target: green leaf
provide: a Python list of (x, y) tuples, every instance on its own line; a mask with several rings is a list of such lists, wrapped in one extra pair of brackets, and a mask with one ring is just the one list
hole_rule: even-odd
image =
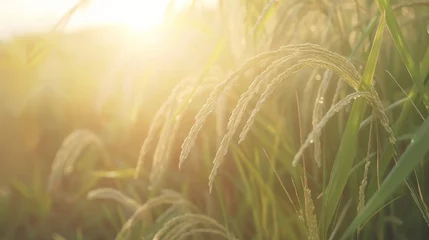
[(386, 16), (386, 22), (396, 47), (397, 48), (404, 63), (415, 85), (417, 85), (419, 92), (422, 94), (424, 103), (427, 109), (429, 110), (429, 92), (425, 87), (421, 76), (419, 67), (413, 59), (411, 55), (403, 34), (398, 23), (394, 14), (389, 0), (377, 0), (378, 6), (379, 4), (380, 11), (385, 12)]
[(415, 167), (417, 166), (429, 149), (428, 141), (429, 143), (429, 116), (417, 131), (412, 140), (409, 146), (406, 150), (390, 173), (383, 182), (379, 189), (370, 199), (365, 206), (360, 215), (356, 217), (346, 230), (341, 239), (346, 239), (361, 225), (371, 217), (403, 182), (412, 172)]
[(429, 48), (427, 48), (424, 56), (420, 63), (420, 73), (423, 78), (429, 73)]
[[(324, 198), (324, 221), (325, 219), (324, 233), (325, 233), (331, 222), (341, 197), (344, 188), (349, 177), (349, 174), (352, 168), (357, 149), (357, 141), (360, 125), (362, 121), (367, 103), (365, 99), (359, 98), (353, 105), (352, 110), (345, 129), (334, 163), (332, 171), (326, 191), (326, 198)], [(380, 19), (374, 40), (363, 76), (361, 88), (371, 85), (377, 63), (383, 35), (385, 23), (384, 14)]]

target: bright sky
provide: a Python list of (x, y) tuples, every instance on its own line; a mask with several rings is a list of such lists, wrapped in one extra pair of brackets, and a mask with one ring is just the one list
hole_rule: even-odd
[[(71, 23), (71, 28), (81, 27), (81, 26), (106, 23), (119, 23), (130, 27), (144, 29), (150, 27), (159, 23), (162, 19), (165, 8), (170, 0), (92, 0), (90, 7), (81, 11), (75, 17)], [(0, 0), (0, 38), (6, 38), (15, 34), (31, 31), (38, 31), (49, 28), (58, 21), (63, 14), (75, 4), (78, 0)], [(190, 3), (193, 0), (176, 0), (176, 6), (179, 7)], [(216, 0), (202, 0), (208, 4), (216, 2)]]

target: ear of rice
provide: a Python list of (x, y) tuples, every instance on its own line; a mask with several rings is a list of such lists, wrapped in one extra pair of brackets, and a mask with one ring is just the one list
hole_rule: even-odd
[(166, 150), (169, 146), (172, 140), (173, 140), (171, 136), (173, 127), (174, 122), (173, 116), (175, 108), (168, 109), (166, 116), (166, 120), (162, 129), (153, 157), (152, 170), (150, 174), (150, 181), (152, 186), (157, 185), (158, 181), (162, 178), (162, 172), (163, 172), (168, 159), (163, 159), (168, 156), (166, 156)]
[[(195, 234), (198, 229), (209, 229), (219, 231), (221, 235), (228, 239), (232, 237), (232, 239), (236, 239), (225, 229), (225, 227), (220, 224), (216, 221), (204, 215), (199, 214), (187, 213), (189, 214), (184, 214), (173, 218), (166, 223), (156, 234), (153, 239), (155, 240), (166, 239), (170, 239), (162, 236), (164, 236), (174, 229), (176, 230), (174, 235), (181, 235), (184, 233), (192, 233), (191, 235)], [(200, 225), (206, 226), (206, 228), (196, 228)], [(178, 237), (178, 239), (183, 239), (183, 237)]]
[(352, 101), (359, 97), (363, 97), (365, 95), (370, 95), (369, 93), (365, 92), (355, 92), (348, 95), (328, 110), (328, 111), (309, 135), (305, 141), (296, 154), (292, 162), (292, 166), (296, 166), (304, 151), (308, 146), (310, 146), (313, 141), (314, 136), (316, 136), (320, 133), (321, 129), (325, 126), (329, 119), (330, 119), (338, 112), (345, 107)]
[[(266, 99), (277, 89), (283, 78), (287, 76), (291, 72), (296, 71), (302, 68), (301, 64), (307, 64), (316, 67), (320, 67), (331, 70), (335, 72), (343, 78), (349, 85), (353, 87), (357, 90), (359, 87), (353, 76), (345, 74), (345, 72), (352, 72), (352, 70), (344, 67), (340, 69), (336, 66), (329, 62), (325, 61), (321, 61), (317, 59), (306, 59), (300, 61), (292, 67), (285, 72), (281, 74), (270, 83), (261, 97), (249, 118), (245, 127), (240, 135), (240, 142), (244, 140), (250, 128), (254, 121), (254, 118), (261, 108)], [(370, 92), (365, 93), (361, 92), (361, 93), (357, 95), (366, 95), (364, 96), (374, 108), (382, 124), (386, 131), (389, 135), (389, 139), (393, 144), (395, 140), (392, 129), (390, 127), (388, 118), (383, 109), (381, 102), (378, 97), (378, 95), (374, 89), (371, 89)], [(341, 71), (346, 70), (348, 71)]]
[[(324, 97), (329, 85), (330, 80), (332, 76), (332, 71), (328, 70), (324, 71), (324, 75), (320, 86), (318, 92), (314, 106), (313, 113), (313, 119), (312, 121), (313, 129), (315, 128), (317, 124), (323, 116), (323, 111)], [(315, 136), (314, 141), (314, 147), (315, 151), (314, 155), (315, 161), (319, 168), (320, 166), (321, 168), (321, 155), (322, 148), (321, 150), (320, 134), (319, 136)]]
[(140, 150), (140, 153), (137, 161), (136, 172), (135, 178), (140, 178), (143, 173), (143, 167), (146, 156), (149, 150), (153, 145), (156, 138), (157, 133), (163, 128), (166, 117), (167, 112), (171, 112), (176, 100), (178, 95), (186, 88), (189, 82), (186, 78), (181, 83), (176, 86), (168, 98), (160, 108), (157, 112), (153, 119), (151, 123), (147, 137), (146, 137)]
[(334, 95), (334, 96), (332, 100), (331, 107), (335, 104), (336, 104), (338, 100), (340, 97), (341, 92), (344, 87), (345, 83), (343, 81), (339, 81), (338, 80), (336, 89)]
[(194, 227), (200, 223), (197, 221), (188, 220), (184, 222), (185, 223), (175, 225), (175, 226), (170, 227), (167, 232), (163, 233), (158, 236), (158, 233), (160, 232), (157, 232), (154, 239), (161, 239), (159, 236), (164, 236), (162, 239), (180, 239), (180, 237), (183, 233), (187, 232), (191, 232)]
[(274, 91), (278, 88), (281, 82), (289, 75), (305, 67), (305, 66), (320, 67), (334, 72), (357, 91), (359, 88), (359, 84), (358, 79), (361, 79), (359, 74), (352, 64), (343, 57), (313, 44), (303, 44), (295, 46), (298, 50), (297, 55), (304, 59), (300, 60), (292, 66), (272, 80), (265, 90), (253, 111), (241, 133), (239, 142), (241, 142), (245, 139), (250, 128), (254, 121), (256, 115), (268, 97), (272, 95)]
[[(209, 177), (209, 186), (211, 192), (214, 179), (226, 153), (247, 106), (262, 85), (267, 85), (264, 91), (260, 97), (240, 135), (239, 144), (245, 139), (254, 121), (256, 115), (260, 110), (264, 103), (288, 76), (306, 67), (312, 67), (323, 68), (339, 76), (341, 80), (348, 84), (357, 92), (361, 87), (363, 90), (350, 95), (333, 106), (324, 117), (320, 119), (320, 109), (314, 109), (316, 115), (313, 124), (313, 130), (293, 160), (293, 165), (296, 165), (303, 151), (315, 138), (319, 137), (321, 129), (334, 114), (349, 103), (353, 99), (361, 96), (365, 97), (375, 110), (382, 124), (388, 133), (391, 140), (394, 140), (393, 134), (388, 124), (388, 119), (383, 110), (381, 103), (376, 92), (372, 86), (361, 85), (360, 79), (362, 78), (356, 69), (347, 59), (320, 46), (313, 44), (302, 44), (298, 45), (291, 45), (283, 47), (276, 51), (263, 53), (249, 60), (232, 73), (229, 77), (217, 86), (197, 115), (195, 123), (192, 127), (189, 134), (182, 144), (182, 151), (180, 157), (179, 168), (188, 156), (204, 123), (209, 115), (235, 82), (237, 82), (246, 71), (255, 65), (268, 63), (268, 67), (254, 80), (245, 93), (241, 96), (237, 105), (230, 117), (225, 135), (223, 137), (213, 162), (213, 167)], [(320, 142), (316, 147), (316, 160), (320, 166)], [(328, 80), (320, 90), (318, 95), (325, 95)]]
[(196, 209), (192, 207), (188, 204), (185, 201), (184, 204), (178, 204), (180, 203), (171, 206), (158, 217), (155, 221), (156, 223), (160, 224), (166, 222), (173, 217), (177, 216), (179, 214), (184, 214), (190, 212), (196, 211)]
[(114, 200), (122, 204), (130, 210), (134, 212), (137, 211), (138, 207), (139, 207), (139, 203), (136, 201), (127, 196), (123, 193), (121, 191), (110, 188), (101, 188), (94, 190), (90, 191), (87, 195), (88, 200), (105, 199), (109, 199)]
[(235, 134), (246, 109), (254, 95), (258, 92), (260, 87), (265, 83), (269, 81), (271, 75), (279, 66), (284, 64), (291, 58), (295, 56), (293, 53), (289, 56), (276, 61), (263, 72), (258, 76), (256, 78), (249, 87), (248, 89), (240, 98), (230, 117), (227, 127), (226, 133), (222, 139), (215, 158), (213, 162), (214, 166), (209, 178), (209, 187), (211, 193), (214, 178), (221, 163), (228, 150), (229, 145), (234, 135)]
[(304, 191), (304, 195), (305, 217), (307, 229), (308, 237), (309, 240), (319, 240), (318, 226), (317, 219), (317, 218), (314, 212), (315, 209), (311, 194), (311, 190), (307, 187), (305, 187)]
[(107, 152), (104, 147), (99, 137), (92, 132), (84, 129), (80, 129), (73, 132), (64, 140), (59, 150), (58, 150), (54, 160), (52, 164), (51, 171), (48, 182), (48, 192), (52, 192), (60, 183), (63, 176), (73, 171), (73, 167), (79, 156), (81, 155), (85, 148), (92, 144), (96, 146), (100, 151), (102, 155), (103, 160), (108, 161), (108, 157)]
[[(185, 103), (185, 101), (194, 94), (193, 89), (190, 84), (189, 87), (180, 92), (171, 107), (166, 114), (166, 120), (163, 127), (155, 150), (150, 178), (151, 186), (155, 188), (160, 188), (162, 183), (163, 178), (167, 167), (170, 162), (172, 149), (173, 149), (176, 138), (177, 133), (180, 127), (182, 119), (187, 110), (189, 106), (189, 103)], [(212, 91), (213, 85), (211, 81), (207, 81), (198, 86), (197, 86), (195, 94), (197, 96), (204, 93), (208, 90)]]
[[(209, 177), (209, 187), (211, 192), (213, 184), (214, 179), (226, 153), (227, 153), (229, 145), (237, 129), (243, 114), (246, 106), (250, 99), (252, 94), (254, 94), (254, 90), (250, 89), (239, 99), (243, 102), (239, 102), (231, 115), (227, 128), (227, 132), (224, 136), (219, 147), (214, 160), (213, 161), (214, 166), (213, 167)], [(294, 71), (298, 68), (296, 65), (293, 65), (286, 73), (280, 74), (280, 77)], [(241, 138), (239, 144), (244, 138), (240, 135)], [(247, 134), (247, 130), (243, 130)], [(264, 92), (264, 94), (270, 94), (265, 92)], [(255, 110), (251, 113), (254, 114)], [(257, 86), (256, 84), (253, 86)]]
[(199, 132), (204, 124), (208, 116), (215, 108), (221, 99), (225, 97), (227, 93), (230, 89), (239, 79), (245, 72), (256, 64), (270, 58), (277, 56), (281, 51), (280, 50), (276, 51), (263, 53), (254, 57), (250, 59), (240, 66), (237, 70), (233, 72), (213, 90), (206, 102), (204, 106), (200, 109), (199, 113), (195, 116), (195, 123), (192, 127), (189, 134), (184, 141), (182, 145), (182, 150), (180, 155), (179, 164), (179, 168), (181, 167), (189, 155), (194, 145)]
[(357, 210), (358, 215), (362, 210), (365, 204), (365, 191), (368, 181), (367, 181), (369, 169), (370, 163), (369, 159), (367, 156), (365, 167), (363, 178), (359, 187), (359, 198)]
[(226, 234), (222, 231), (208, 228), (203, 228), (199, 229), (194, 229), (190, 231), (186, 232), (181, 232), (180, 236), (178, 236), (177, 240), (182, 240), (189, 239), (188, 237), (193, 235), (204, 234), (202, 233), (208, 234), (206, 233), (213, 235), (217, 235), (224, 238), (228, 240), (238, 240), (238, 239), (230, 235)]
[(135, 212), (126, 222), (122, 227), (120, 231), (117, 235), (115, 239), (117, 240), (128, 239), (130, 232), (132, 228), (136, 223), (138, 221), (144, 219), (148, 215), (150, 210), (159, 206), (166, 204), (180, 204), (187, 203), (187, 201), (183, 199), (181, 195), (173, 191), (163, 191), (161, 195), (150, 199), (145, 203), (138, 208)]

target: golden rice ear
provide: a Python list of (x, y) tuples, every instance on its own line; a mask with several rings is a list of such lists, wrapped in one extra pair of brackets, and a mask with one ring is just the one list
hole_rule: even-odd
[[(195, 143), (197, 136), (209, 114), (213, 111), (221, 99), (225, 97), (229, 89), (234, 84), (250, 69), (268, 62), (267, 68), (259, 75), (255, 79), (244, 94), (242, 94), (230, 117), (225, 135), (224, 135), (213, 162), (214, 165), (209, 177), (209, 186), (211, 191), (214, 179), (238, 127), (248, 104), (261, 87), (267, 85), (260, 97), (240, 135), (239, 144), (245, 139), (255, 119), (256, 114), (258, 113), (265, 102), (288, 76), (304, 68), (309, 67), (323, 68), (327, 70), (326, 79), (328, 79), (331, 72), (339, 76), (341, 80), (351, 86), (355, 91), (359, 91), (361, 77), (357, 70), (347, 59), (320, 46), (313, 44), (302, 44), (298, 45), (291, 45), (283, 47), (276, 51), (263, 53), (250, 59), (217, 86), (197, 115), (196, 120), (182, 146), (182, 151), (180, 157), (179, 168), (188, 156)], [(332, 114), (349, 103), (354, 97), (364, 96), (374, 108), (382, 124), (389, 135), (392, 142), (394, 142), (393, 133), (388, 124), (388, 119), (383, 110), (383, 107), (373, 86), (367, 86), (362, 86), (364, 91), (350, 97), (334, 106), (328, 111), (329, 117), (321, 119), (320, 109), (316, 107), (314, 111), (317, 113), (313, 122), (313, 131), (310, 138), (306, 140), (305, 148), (317, 138), (320, 131)], [(316, 162), (321, 166), (320, 151), (320, 143), (317, 143), (316, 150)], [(294, 158), (293, 164), (296, 165), (299, 158), (302, 153), (303, 146)], [(327, 87), (327, 83), (321, 87), (319, 95), (324, 95)]]
[(309, 147), (314, 141), (314, 137), (319, 135), (321, 131), (328, 121), (330, 119), (338, 112), (350, 104), (351, 102), (359, 97), (370, 96), (370, 93), (364, 92), (355, 92), (348, 95), (328, 110), (328, 111), (319, 122), (313, 129), (309, 134), (307, 138), (300, 148), (297, 152), (292, 162), (292, 165), (295, 166), (297, 165), (305, 149)]
[(104, 161), (108, 162), (109, 160), (107, 152), (101, 140), (97, 135), (90, 131), (85, 129), (79, 129), (81, 130), (76, 130), (66, 137), (56, 155), (54, 160), (52, 164), (51, 171), (48, 182), (48, 192), (51, 193), (60, 185), (63, 176), (72, 171), (75, 163), (86, 147), (90, 145), (95, 145), (100, 152)]
[(175, 205), (179, 205), (187, 207), (192, 210), (196, 210), (195, 209), (192, 204), (187, 201), (178, 193), (174, 191), (170, 190), (163, 190), (160, 196), (152, 198), (147, 201), (142, 205), (140, 205), (134, 213), (126, 222), (122, 227), (120, 231), (117, 235), (115, 239), (120, 240), (125, 239), (129, 239), (130, 232), (132, 228), (136, 223), (137, 221), (145, 219), (150, 213), (151, 210), (158, 207), (166, 204)]
[(188, 81), (186, 78), (181, 83), (176, 86), (168, 98), (160, 108), (154, 117), (149, 128), (148, 134), (142, 145), (138, 159), (136, 168), (136, 172), (135, 177), (136, 179), (141, 177), (143, 173), (143, 167), (146, 156), (149, 150), (153, 145), (157, 137), (158, 132), (161, 131), (165, 123), (167, 117), (166, 115), (167, 111), (171, 111), (179, 94), (187, 87)]
[(149, 148), (154, 144), (159, 132), (159, 135), (152, 161), (152, 168), (149, 176), (152, 187), (160, 188), (168, 165), (170, 162), (171, 154), (176, 140), (176, 136), (181, 125), (182, 119), (188, 109), (191, 99), (201, 94), (205, 94), (213, 89), (215, 83), (212, 79), (218, 79), (219, 71), (220, 70), (216, 69), (208, 74), (206, 81), (202, 82), (192, 78), (185, 78), (172, 92), (167, 100), (160, 108), (150, 126), (149, 133), (142, 146), (137, 164), (137, 168), (135, 177), (137, 178), (141, 176), (143, 171), (143, 164)]
[[(325, 101), (325, 95), (329, 85), (331, 77), (332, 77), (332, 71), (328, 70), (325, 70), (322, 81), (319, 87), (318, 93), (316, 97), (316, 101), (314, 105), (312, 123), (313, 129), (315, 128), (320, 120), (323, 116), (323, 108)], [(320, 134), (318, 134), (318, 135), (314, 137), (314, 159), (318, 167), (321, 167), (322, 149), (320, 138)]]
[(292, 165), (296, 166), (304, 151), (308, 146), (312, 144), (314, 140), (313, 140), (315, 136), (317, 136), (328, 121), (331, 118), (338, 112), (345, 107), (352, 101), (360, 97), (363, 97), (373, 106), (376, 113), (379, 117), (380, 121), (389, 137), (389, 139), (393, 145), (396, 140), (393, 134), (393, 131), (388, 124), (388, 118), (383, 109), (380, 101), (375, 98), (374, 95), (368, 92), (355, 92), (348, 95), (343, 99), (329, 109), (328, 111), (313, 130), (308, 136), (304, 143), (300, 148), (296, 154), (292, 162)]
[(115, 189), (109, 188), (100, 188), (91, 191), (87, 194), (87, 198), (90, 200), (105, 199), (111, 199), (116, 201), (120, 203), (130, 210), (130, 211), (134, 212), (138, 209), (139, 205), (140, 204), (136, 201), (132, 199), (120, 191)]
[(186, 237), (203, 233), (208, 233), (221, 236), (227, 239), (238, 239), (223, 226), (213, 219), (201, 214), (188, 213), (173, 218), (168, 221), (156, 234), (153, 239), (159, 240), (164, 239), (187, 239)]
[(195, 118), (195, 123), (192, 127), (188, 135), (185, 139), (182, 145), (182, 150), (180, 155), (179, 164), (179, 168), (183, 165), (185, 161), (188, 157), (191, 151), (195, 144), (198, 134), (203, 126), (208, 117), (209, 114), (214, 111), (215, 107), (217, 106), (221, 99), (225, 97), (233, 85), (238, 81), (240, 77), (246, 73), (248, 69), (259, 63), (264, 62), (264, 60), (271, 59), (277, 56), (281, 51), (275, 51), (273, 52), (269, 52), (258, 55), (250, 59), (243, 64), (236, 70), (229, 75), (225, 80), (218, 84), (212, 92), (204, 105), (197, 114)]

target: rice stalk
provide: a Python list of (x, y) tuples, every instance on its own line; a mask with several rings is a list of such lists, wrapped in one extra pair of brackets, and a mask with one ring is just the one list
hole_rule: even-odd
[(205, 229), (195, 229), (191, 231), (187, 232), (182, 232), (180, 236), (176, 239), (178, 240), (182, 240), (189, 239), (186, 237), (202, 233), (208, 233), (214, 235), (218, 235), (226, 239), (231, 240), (239, 240), (236, 238), (231, 236), (224, 233), (223, 231), (207, 228)]
[(227, 152), (230, 143), (238, 127), (246, 109), (254, 95), (258, 92), (260, 87), (269, 80), (269, 78), (273, 72), (281, 65), (283, 65), (286, 61), (295, 56), (295, 54), (292, 54), (289, 56), (276, 61), (263, 72), (258, 76), (256, 78), (249, 87), (247, 91), (243, 94), (241, 96), (230, 117), (227, 127), (226, 133), (222, 139), (214, 160), (213, 161), (214, 165), (213, 169), (216, 170), (211, 172), (209, 179), (210, 193), (212, 188), (212, 184), (215, 176), (223, 158)]
[(168, 111), (166, 115), (166, 120), (162, 129), (159, 140), (157, 144), (153, 158), (152, 169), (150, 175), (150, 182), (153, 187), (159, 187), (160, 181), (162, 180), (165, 170), (167, 166), (170, 161), (171, 153), (177, 133), (179, 129), (183, 115), (186, 110), (188, 105), (186, 104), (185, 108), (175, 116), (174, 115), (180, 107), (183, 101), (187, 99), (186, 96), (191, 93), (191, 89), (189, 88), (180, 94), (177, 98), (177, 103), (171, 104), (173, 105)]
[(217, 142), (220, 143), (222, 136), (225, 134), (226, 120), (227, 102), (225, 98), (224, 98), (222, 99), (221, 99), (216, 109), (216, 130)]
[(199, 221), (197, 221), (187, 220), (185, 223), (176, 225), (176, 226), (171, 227), (167, 233), (164, 234), (166, 235), (162, 238), (165, 239), (173, 240), (175, 239), (179, 239), (179, 237), (183, 234), (181, 233), (190, 232), (191, 230), (194, 226), (199, 224)]
[[(352, 76), (345, 74), (347, 68), (341, 67), (340, 69), (335, 66), (330, 62), (325, 61), (314, 58), (315, 59), (308, 59), (302, 60), (297, 63), (275, 78), (267, 87), (247, 121), (246, 125), (243, 129), (240, 135), (239, 143), (245, 139), (248, 132), (250, 128), (254, 121), (256, 115), (259, 111), (266, 100), (279, 86), (283, 79), (287, 77), (288, 74), (295, 72), (299, 70), (303, 67), (302, 64), (307, 65), (329, 69), (335, 72), (343, 78), (348, 79), (346, 82), (358, 91), (359, 86)], [(369, 94), (365, 96), (369, 102), (376, 110), (376, 116), (379, 117), (381, 123), (389, 135), (389, 141), (393, 144), (395, 140), (393, 133), (389, 125), (389, 121), (387, 116), (383, 110), (383, 107), (381, 102), (376, 91), (371, 87)]]
[(154, 221), (159, 224), (167, 221), (179, 213), (182, 214), (190, 212), (197, 211), (196, 207), (193, 207), (176, 204), (171, 206), (158, 217), (156, 217), (158, 218)]
[(169, 159), (164, 159), (168, 157), (167, 152), (167, 148), (170, 149), (175, 133), (173, 131), (174, 126), (177, 120), (173, 118), (174, 111), (175, 110), (171, 108), (167, 110), (166, 119), (159, 138), (153, 157), (152, 170), (150, 174), (150, 181), (152, 186), (156, 186), (161, 179), (165, 168), (167, 164)]
[(230, 119), (227, 126), (228, 130), (235, 131), (247, 107), (254, 96), (258, 92), (262, 86), (270, 81), (270, 79), (274, 73), (277, 73), (276, 69), (277, 70), (283, 65), (287, 63), (287, 61), (296, 56), (296, 53), (291, 53), (288, 56), (275, 61), (270, 65), (259, 75), (255, 79), (249, 86), (247, 91), (241, 95), (239, 100), (231, 115)]
[(198, 113), (195, 118), (195, 122), (190, 131), (188, 135), (185, 139), (181, 147), (182, 149), (179, 160), (179, 167), (180, 169), (184, 162), (188, 157), (192, 149), (195, 144), (198, 134), (205, 122), (209, 114), (214, 110), (216, 106), (222, 98), (224, 98), (227, 93), (231, 88), (239, 79), (245, 72), (256, 64), (262, 62), (267, 59), (274, 57), (281, 53), (279, 49), (278, 51), (268, 52), (262, 53), (248, 60), (231, 73), (229, 75), (225, 80), (218, 84), (214, 90), (211, 93), (205, 104)]
[(263, 21), (271, 8), (274, 4), (278, 2), (277, 0), (270, 0), (265, 6), (261, 13), (258, 17), (256, 22), (252, 28), (251, 32), (249, 33), (252, 35), (254, 35), (255, 31), (259, 28), (260, 25)]
[[(213, 167), (209, 177), (209, 187), (211, 192), (213, 184), (214, 179), (217, 174), (217, 171), (221, 164), (228, 150), (229, 145), (237, 129), (239, 124), (239, 120), (241, 120), (242, 114), (244, 114), (244, 105), (239, 102), (241, 101), (249, 96), (251, 96), (246, 93), (253, 92), (249, 87), (249, 91), (242, 95), (230, 118), (227, 128), (227, 131), (222, 140), (215, 157), (213, 161)], [(296, 71), (298, 69), (297, 65), (293, 65), (293, 66), (289, 68), (287, 73)], [(240, 143), (242, 138), (241, 138), (239, 142)]]
[(166, 118), (166, 112), (171, 109), (179, 93), (184, 90), (189, 81), (186, 78), (174, 88), (172, 92), (168, 98), (160, 108), (155, 115), (153, 119), (149, 128), (149, 131), (141, 147), (137, 163), (135, 177), (137, 179), (141, 177), (143, 173), (143, 169), (144, 161), (149, 150), (152, 146), (157, 134), (161, 129), (164, 125), (164, 122)]
[(307, 66), (319, 67), (331, 70), (339, 76), (357, 91), (359, 87), (359, 79), (361, 78), (359, 74), (352, 64), (343, 57), (335, 53), (329, 51), (317, 45), (311, 44), (296, 45), (298, 55), (305, 59), (300, 60), (294, 65), (290, 67), (275, 78), (271, 82), (267, 87), (261, 97), (256, 106), (253, 110), (250, 117), (249, 117), (246, 125), (241, 132), (239, 142), (241, 142), (245, 139), (248, 132), (254, 121), (255, 116), (262, 106), (265, 101), (279, 86), (282, 81), (289, 75)]
[[(156, 234), (153, 239), (155, 240), (166, 239), (170, 239), (162, 236), (167, 234), (174, 229), (177, 231), (174, 233), (179, 235), (184, 233), (191, 234), (191, 235), (195, 233), (200, 229), (200, 230), (203, 228), (195, 228), (196, 226), (201, 225), (207, 226), (206, 230), (211, 230), (218, 231), (224, 237), (228, 239), (237, 239), (231, 235), (225, 228), (225, 227), (220, 224), (215, 220), (208, 217), (204, 215), (198, 214), (188, 213), (173, 218), (166, 223), (164, 225)], [(194, 229), (191, 230), (189, 229), (191, 224), (194, 225)], [(184, 238), (179, 236), (177, 239), (182, 239)]]
[(176, 100), (167, 111), (166, 116), (155, 151), (152, 164), (152, 168), (150, 176), (151, 187), (159, 188), (167, 167), (170, 162), (172, 152), (178, 131), (181, 126), (181, 121), (189, 106), (190, 102), (186, 102), (193, 93), (194, 97), (198, 97), (198, 94), (202, 94), (207, 92), (213, 90), (213, 79), (214, 76), (209, 76), (206, 81), (201, 85), (196, 87), (195, 94), (193, 91), (192, 84), (190, 81), (188, 88), (183, 89), (182, 92), (178, 93)]
[(339, 98), (343, 88), (344, 88), (345, 83), (342, 81), (338, 81), (337, 84), (337, 86), (332, 100), (331, 107), (335, 105), (333, 104), (336, 104)]
[(157, 207), (165, 204), (182, 205), (192, 205), (186, 201), (181, 195), (173, 191), (169, 190), (164, 190), (161, 195), (150, 199), (145, 203), (139, 207), (134, 213), (125, 223), (122, 227), (120, 231), (115, 238), (116, 240), (129, 239), (129, 235), (132, 228), (138, 220), (141, 220), (148, 216), (150, 210)]
[[(375, 101), (372, 94), (367, 92), (355, 92), (348, 95), (328, 110), (328, 111), (318, 124), (308, 136), (304, 143), (297, 152), (292, 162), (292, 166), (296, 166), (305, 149), (310, 146), (313, 142), (314, 137), (317, 136), (328, 121), (330, 119), (338, 112), (345, 107), (352, 101), (360, 97), (365, 97), (371, 104)], [(392, 131), (389, 126), (389, 129), (385, 129), (393, 140), (394, 138)], [(381, 109), (375, 109), (376, 111), (380, 111), (384, 113)]]
[(363, 178), (359, 187), (359, 199), (357, 208), (357, 212), (358, 214), (361, 212), (365, 205), (365, 190), (368, 183), (367, 179), (368, 177), (369, 168), (371, 161), (369, 161), (369, 158), (367, 158), (365, 166)]
[(60, 184), (63, 176), (72, 172), (75, 163), (86, 147), (90, 145), (95, 145), (102, 155), (102, 160), (107, 161), (109, 160), (107, 152), (100, 138), (92, 132), (88, 130), (84, 129), (80, 129), (74, 131), (65, 138), (60, 148), (57, 152), (54, 160), (52, 164), (51, 171), (48, 181), (48, 192), (52, 193), (51, 192), (57, 188)]
[[(313, 117), (312, 121), (313, 129), (315, 128), (320, 120), (323, 116), (323, 109), (322, 109), (324, 102), (324, 97), (328, 88), (332, 75), (332, 71), (328, 70), (327, 69), (324, 73), (322, 81), (317, 94), (316, 101), (314, 105), (313, 113)], [(318, 167), (321, 167), (321, 158), (322, 152), (321, 154), (322, 149), (320, 139), (320, 134), (313, 139), (314, 143), (314, 147), (315, 151), (314, 156), (316, 164), (317, 162)]]
[(311, 240), (317, 240), (319, 239), (318, 228), (317, 218), (314, 212), (315, 208), (311, 195), (311, 190), (307, 187), (309, 186), (305, 186), (304, 193), (305, 218), (308, 235), (308, 239)]
[[(357, 91), (361, 87), (370, 93), (366, 97), (376, 109), (380, 109), (381, 103), (376, 92), (372, 86), (361, 85), (360, 81), (361, 77), (354, 66), (345, 58), (322, 47), (314, 44), (302, 44), (298, 45), (285, 46), (276, 51), (263, 53), (253, 58), (248, 61), (235, 71), (225, 80), (219, 84), (211, 94), (205, 105), (202, 107), (196, 117), (196, 122), (192, 127), (188, 136), (184, 141), (180, 158), (179, 167), (181, 166), (195, 144), (196, 138), (203, 124), (208, 116), (214, 109), (216, 105), (224, 96), (229, 88), (239, 79), (239, 75), (254, 63), (266, 61), (269, 59), (273, 62), (259, 75), (255, 79), (244, 94), (242, 94), (229, 120), (226, 133), (223, 138), (213, 161), (213, 167), (209, 177), (209, 186), (211, 191), (213, 181), (219, 167), (222, 162), (231, 141), (248, 104), (253, 97), (259, 90), (262, 84), (270, 81), (250, 115), (240, 135), (239, 144), (245, 139), (254, 121), (255, 117), (268, 97), (272, 95), (286, 77), (306, 67), (321, 67), (336, 73), (343, 80)], [(392, 133), (388, 124), (388, 119), (384, 112), (382, 110), (376, 111), (381, 119), (382, 124), (389, 133)], [(281, 69), (294, 61), (298, 62), (290, 66), (283, 71)], [(278, 75), (271, 80), (268, 77), (275, 72)], [(393, 142), (393, 133), (390, 138)]]
[(118, 190), (110, 188), (101, 188), (94, 190), (90, 191), (87, 195), (88, 200), (105, 199), (111, 199), (116, 201), (122, 204), (130, 210), (134, 212), (138, 209), (139, 205), (139, 203)]

